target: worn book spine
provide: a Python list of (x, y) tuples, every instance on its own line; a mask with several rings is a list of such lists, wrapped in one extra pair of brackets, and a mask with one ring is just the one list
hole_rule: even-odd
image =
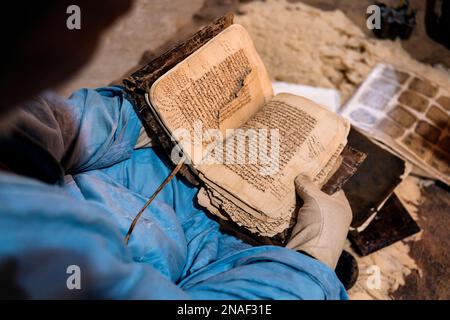
[(356, 172), (361, 165), (365, 160), (368, 155), (347, 145), (344, 148), (341, 154), (342, 160), (341, 164), (337, 170), (328, 180), (322, 187), (322, 191), (330, 195), (331, 195), (340, 190), (347, 182)]

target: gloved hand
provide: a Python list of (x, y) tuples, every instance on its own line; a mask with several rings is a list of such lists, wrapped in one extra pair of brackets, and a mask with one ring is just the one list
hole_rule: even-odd
[(350, 206), (343, 191), (336, 192), (334, 195), (330, 196), (322, 192), (309, 178), (300, 175), (295, 178), (295, 186), (297, 194), (303, 199), (304, 205), (300, 208), (297, 218), (297, 222), (293, 229), (292, 235), (287, 244), (287, 247), (295, 250), (304, 252), (324, 263), (333, 269), (335, 268), (343, 248), (352, 218), (352, 214)]

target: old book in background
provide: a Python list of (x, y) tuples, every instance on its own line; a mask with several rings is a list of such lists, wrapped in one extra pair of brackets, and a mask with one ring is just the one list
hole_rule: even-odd
[(351, 206), (353, 214), (352, 227), (359, 228), (380, 209), (386, 200), (390, 197), (394, 190), (410, 172), (411, 166), (403, 160), (385, 148), (384, 148), (356, 129), (352, 128), (348, 137), (349, 144), (368, 155), (360, 168), (355, 174), (347, 183), (343, 188)]
[[(128, 91), (148, 133), (155, 139), (159, 140), (168, 155), (172, 155), (177, 146), (189, 160), (182, 173), (188, 180), (201, 186), (199, 203), (221, 218), (228, 219), (261, 236), (274, 236), (287, 230), (292, 223), (292, 215), (298, 205), (295, 194), (293, 180), (297, 174), (302, 173), (309, 176), (330, 193), (339, 189), (356, 170), (366, 155), (346, 146), (349, 125), (343, 118), (303, 98), (288, 94), (274, 96), (269, 78), (248, 34), (242, 26), (232, 24), (231, 17), (225, 17), (201, 30), (190, 39), (152, 61), (125, 80)], [(246, 162), (242, 164), (204, 162), (212, 153), (205, 146), (205, 139), (199, 144), (185, 144), (196, 136), (195, 123), (199, 119), (207, 129), (213, 129), (222, 134), (223, 140), (214, 140), (211, 135), (206, 136), (206, 145), (232, 147), (235, 156), (244, 156), (250, 159), (249, 149), (241, 150), (235, 142), (236, 134), (228, 134), (229, 129), (257, 130), (264, 129), (269, 130), (278, 129), (280, 136), (279, 170), (274, 173), (262, 174), (261, 163)], [(176, 135), (181, 129), (187, 129), (187, 139)], [(266, 144), (270, 146), (270, 142), (264, 137)]]
[(433, 177), (449, 185), (450, 181), (450, 93), (449, 88), (445, 88), (419, 75), (384, 64), (379, 64), (374, 69), (355, 94), (343, 108), (340, 113), (351, 121), (353, 125), (363, 130), (369, 135), (386, 145), (402, 157), (416, 166), (428, 176)]
[(348, 236), (352, 245), (359, 254), (364, 256), (381, 249), (418, 232), (420, 229), (395, 194), (394, 190), (408, 175), (411, 170), (411, 165), (394, 154), (380, 144), (375, 142), (353, 127), (348, 137), (349, 143), (367, 154), (367, 158), (349, 182), (343, 187), (353, 212), (352, 229)]
[(394, 192), (389, 198), (383, 206), (377, 213), (374, 218), (370, 223), (363, 231), (359, 232), (356, 230), (350, 232), (349, 237), (352, 245), (360, 255), (364, 256), (381, 249), (420, 231), (419, 227), (409, 214)]

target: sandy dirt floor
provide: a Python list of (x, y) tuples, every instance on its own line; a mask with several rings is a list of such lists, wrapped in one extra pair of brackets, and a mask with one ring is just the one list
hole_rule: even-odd
[[(373, 39), (369, 30), (365, 28), (365, 10), (372, 1), (308, 0), (300, 1), (277, 0), (255, 1), (220, 0), (191, 0), (153, 1), (137, 0), (133, 10), (106, 33), (98, 52), (88, 65), (72, 80), (59, 88), (59, 92), (67, 96), (77, 88), (103, 86), (120, 79), (134, 68), (190, 34), (206, 23), (228, 11), (236, 12), (236, 20), (248, 29), (273, 79), (340, 89), (344, 101), (348, 98), (378, 61), (387, 61), (402, 65), (433, 78), (441, 83), (450, 87), (450, 77), (446, 68), (450, 68), (450, 51), (427, 38), (423, 27), (424, 1), (418, 0), (410, 1), (418, 10), (418, 25), (410, 40), (403, 42), (381, 41)], [(352, 299), (450, 299), (450, 260), (448, 248), (450, 244), (450, 196), (449, 192), (432, 182), (410, 176), (397, 190), (397, 194), (424, 231), (364, 258), (358, 258), (360, 277), (356, 285), (349, 293)], [(381, 272), (381, 285), (378, 289), (367, 285), (372, 266), (377, 266)], [(439, 69), (433, 68), (429, 64), (445, 66)]]

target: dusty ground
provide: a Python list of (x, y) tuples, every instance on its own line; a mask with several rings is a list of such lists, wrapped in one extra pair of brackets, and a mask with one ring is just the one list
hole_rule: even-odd
[[(417, 10), (417, 25), (410, 39), (402, 42), (402, 47), (411, 54), (415, 59), (432, 64), (439, 63), (445, 64), (448, 67), (450, 67), (450, 55), (448, 50), (443, 46), (430, 39), (426, 34), (424, 20), (426, 1), (422, 0), (410, 0), (411, 6)], [(364, 13), (368, 5), (372, 4), (377, 1), (369, 0), (348, 1), (338, 0), (301, 0), (302, 2), (326, 10), (332, 10), (339, 9), (364, 32), (367, 36), (371, 36), (371, 31), (365, 27), (365, 17)], [(387, 4), (395, 5), (400, 1), (392, 0), (381, 0)], [(293, 2), (300, 0), (293, 0)]]
[[(106, 33), (99, 51), (87, 67), (74, 79), (58, 90), (65, 96), (77, 88), (102, 86), (121, 78), (138, 64), (192, 33), (202, 25), (230, 10), (237, 12), (237, 19), (249, 28), (257, 47), (272, 76), (277, 79), (338, 88), (342, 91), (344, 99), (349, 96), (380, 56), (396, 58), (421, 70), (429, 70), (415, 60), (433, 64), (440, 64), (450, 67), (450, 52), (426, 37), (423, 24), (424, 0), (410, 1), (418, 10), (418, 25), (411, 39), (402, 43), (381, 43), (366, 39), (372, 35), (365, 27), (365, 10), (370, 0), (351, 1), (331, 0), (304, 0), (303, 2), (327, 11), (326, 18), (321, 17), (311, 20), (308, 11), (315, 15), (315, 10), (302, 8), (295, 12), (295, 1), (273, 4), (274, 0), (253, 4), (240, 3), (250, 1), (224, 0), (192, 0), (152, 1), (138, 0), (133, 10)], [(356, 286), (350, 292), (351, 298), (397, 299), (450, 298), (450, 259), (448, 251), (450, 236), (448, 230), (450, 223), (450, 194), (441, 187), (410, 177), (397, 193), (422, 228), (423, 232), (372, 255), (359, 259), (361, 276)], [(380, 266), (382, 274), (381, 289), (367, 289), (368, 268), (372, 265)], [(343, 23), (343, 30), (336, 33), (336, 40), (331, 37), (324, 43), (326, 36), (317, 30), (316, 36), (310, 36), (312, 32), (309, 23), (318, 28), (339, 29), (339, 23)], [(290, 40), (279, 44), (262, 33), (267, 26), (273, 27), (274, 39)], [(266, 23), (275, 20), (276, 10), (281, 14), (280, 22), (284, 27)], [(325, 50), (321, 56), (313, 50), (311, 43)], [(441, 74), (442, 81), (450, 81), (450, 76)], [(307, 64), (305, 59), (318, 59), (312, 64)]]
[[(62, 94), (67, 95), (80, 87), (96, 87), (104, 85), (120, 78), (138, 64), (144, 52), (158, 53), (177, 41), (185, 38), (204, 24), (229, 11), (239, 12), (239, 8), (250, 0), (191, 0), (153, 1), (137, 0), (134, 9), (112, 27), (105, 35), (98, 51), (89, 64), (70, 82), (62, 86), (59, 90)], [(423, 22), (425, 1), (421, 0), (411, 0), (412, 5), (418, 9), (417, 26), (410, 40), (402, 42), (402, 46), (416, 59), (432, 64), (440, 63), (450, 68), (450, 55), (448, 50), (428, 38), (425, 33)], [(370, 32), (365, 26), (365, 11), (371, 0), (348, 1), (336, 0), (301, 0), (303, 2), (325, 10), (331, 10), (340, 9), (365, 34), (370, 36)], [(300, 0), (290, 0), (294, 3)], [(396, 2), (393, 0), (388, 0), (387, 2)]]

